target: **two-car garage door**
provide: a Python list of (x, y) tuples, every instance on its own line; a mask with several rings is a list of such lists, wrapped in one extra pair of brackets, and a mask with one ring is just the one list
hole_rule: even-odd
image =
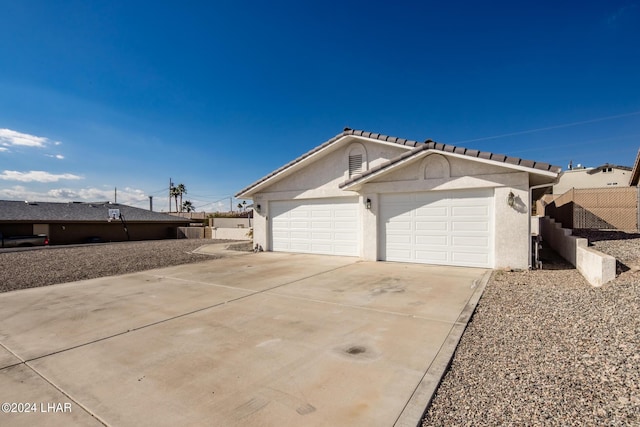
[(492, 239), (493, 223), (493, 190), (488, 189), (480, 190), (444, 191), (386, 194), (381, 196), (379, 225), (380, 245), (380, 259), (391, 261), (481, 267), (491, 267), (493, 262), (493, 243)]
[[(480, 267), (493, 267), (493, 189), (488, 189), (381, 194), (378, 215), (378, 259), (390, 261)], [(270, 203), (271, 246), (273, 251), (356, 256), (360, 255), (361, 234), (360, 207), (356, 197), (325, 199), (274, 201)]]
[(356, 197), (336, 198), (305, 200), (272, 201), (270, 207), (272, 242), (272, 250), (277, 251), (337, 255), (358, 256), (360, 237), (359, 205)]

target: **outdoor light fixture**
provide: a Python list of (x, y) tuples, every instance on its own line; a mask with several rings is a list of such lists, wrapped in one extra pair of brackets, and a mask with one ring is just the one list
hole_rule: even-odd
[(370, 210), (371, 208), (371, 201), (368, 197), (366, 200), (366, 209)]
[(511, 190), (510, 192), (507, 199), (507, 204), (511, 207), (513, 207), (515, 203), (515, 196), (513, 192)]
[(261, 205), (259, 204), (255, 206), (255, 209), (259, 214), (261, 210)]

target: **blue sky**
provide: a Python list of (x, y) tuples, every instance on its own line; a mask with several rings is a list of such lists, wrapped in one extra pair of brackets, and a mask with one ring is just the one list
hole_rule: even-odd
[(114, 187), (118, 187), (118, 202), (148, 208), (148, 196), (154, 196), (154, 210), (168, 210), (168, 182), (184, 183), (197, 210), (228, 210), (230, 195), (343, 130), (344, 126), (417, 140), (426, 139), (547, 162), (566, 168), (569, 161), (593, 167), (606, 162), (631, 166), (640, 145), (640, 1), (573, 2), (529, 1), (308, 1), (72, 1), (0, 0), (0, 200), (81, 201), (113, 200)]

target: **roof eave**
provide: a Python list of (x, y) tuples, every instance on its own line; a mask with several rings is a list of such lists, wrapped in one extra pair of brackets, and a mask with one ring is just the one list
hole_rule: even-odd
[(262, 189), (271, 185), (277, 182), (281, 179), (300, 169), (316, 159), (316, 158), (330, 150), (336, 148), (336, 144), (343, 140), (348, 139), (350, 135), (338, 134), (338, 135), (295, 159), (262, 178), (258, 180), (236, 193), (234, 197), (242, 199), (247, 199), (251, 197)]
[(262, 178), (235, 194), (235, 198), (245, 199), (250, 198), (264, 188), (277, 182), (281, 179), (302, 168), (319, 157), (339, 147), (343, 141), (350, 141), (354, 140), (369, 141), (398, 148), (403, 148), (407, 150), (412, 150), (418, 142), (394, 137), (390, 137), (383, 135), (360, 131), (345, 130), (319, 146), (309, 151), (281, 167), (270, 174)]
[(434, 153), (452, 157), (484, 163), (530, 173), (550, 178), (556, 180), (560, 172), (554, 172), (550, 170), (543, 170), (531, 167), (505, 162), (477, 157), (434, 149), (430, 149), (418, 150), (411, 156), (395, 161), (392, 158), (385, 167), (384, 163), (381, 168), (374, 172), (360, 176), (340, 184), (340, 189), (348, 191), (356, 191), (364, 184), (389, 173), (426, 156), (429, 154)]

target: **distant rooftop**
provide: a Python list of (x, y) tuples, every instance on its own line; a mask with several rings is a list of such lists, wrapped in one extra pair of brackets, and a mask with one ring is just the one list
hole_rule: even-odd
[(41, 222), (47, 223), (64, 222), (106, 222), (110, 209), (117, 209), (127, 222), (183, 223), (187, 223), (191, 220), (169, 215), (164, 213), (156, 212), (121, 204), (106, 202), (69, 202), (65, 203), (53, 202), (15, 201), (0, 200), (0, 221)]

